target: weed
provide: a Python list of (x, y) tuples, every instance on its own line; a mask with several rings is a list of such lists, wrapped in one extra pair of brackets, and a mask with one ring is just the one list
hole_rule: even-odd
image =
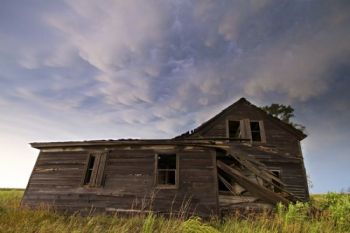
[(146, 218), (143, 225), (142, 233), (152, 233), (154, 230), (155, 216), (153, 214), (149, 214)]
[[(226, 217), (222, 219), (213, 218), (205, 221), (199, 218), (194, 216), (187, 218), (185, 213), (192, 212), (190, 211), (187, 199), (183, 203), (182, 211), (167, 218), (151, 214), (136, 214), (128, 217), (99, 215), (83, 217), (79, 215), (64, 216), (48, 206), (41, 206), (35, 210), (24, 207), (19, 207), (23, 191), (17, 190), (0, 190), (0, 232), (29, 232), (44, 233), (49, 232), (56, 233), (75, 232), (98, 233), (102, 232), (111, 233), (135, 233), (139, 232), (146, 233), (156, 232), (193, 233), (209, 233), (254, 232), (260, 233), (275, 232), (287, 233), (312, 232), (350, 232), (350, 195), (332, 193), (312, 197), (312, 202), (308, 203), (300, 203), (292, 204), (288, 206), (277, 205), (275, 214), (265, 213), (258, 214), (243, 217), (238, 214)], [(140, 204), (144, 209), (149, 208), (150, 204), (145, 202)], [(313, 214), (314, 209), (318, 208), (317, 214)]]

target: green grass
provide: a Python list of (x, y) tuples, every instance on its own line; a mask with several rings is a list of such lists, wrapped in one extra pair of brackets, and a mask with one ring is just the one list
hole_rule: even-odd
[(22, 233), (31, 232), (41, 232), (45, 233), (50, 232), (107, 232), (116, 232), (120, 233), (125, 232), (142, 232), (146, 233), (155, 232), (179, 232), (190, 233), (201, 232), (205, 233), (230, 232), (286, 232), (290, 233), (297, 232), (350, 232), (350, 195), (331, 193), (313, 198), (311, 202), (306, 204), (300, 203), (295, 204), (288, 207), (278, 206), (275, 215), (262, 214), (255, 216), (233, 216), (222, 219), (213, 219), (204, 221), (197, 217), (193, 217), (189, 219), (157, 217), (151, 214), (144, 216), (123, 217), (117, 216), (96, 216), (82, 217), (77, 215), (73, 216), (64, 216), (42, 207), (37, 210), (32, 210), (18, 207), (24, 190), (0, 190), (0, 232), (18, 232)]

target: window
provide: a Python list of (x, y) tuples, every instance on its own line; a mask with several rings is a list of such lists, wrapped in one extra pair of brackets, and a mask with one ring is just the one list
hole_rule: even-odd
[(157, 158), (157, 173), (156, 182), (157, 186), (162, 187), (176, 187), (177, 183), (177, 158), (176, 154), (158, 154), (156, 158)]
[[(281, 190), (282, 186), (282, 185), (274, 180), (272, 180), (273, 185), (274, 183), (273, 190), (274, 192), (279, 193), (283, 190)], [(274, 174), (273, 175), (280, 179), (282, 177), (280, 176), (281, 174), (280, 170), (272, 170), (270, 171)]]
[(229, 133), (228, 135), (230, 139), (239, 138), (240, 138), (240, 121), (230, 121), (232, 120), (228, 121), (228, 129)]
[(85, 167), (85, 172), (83, 178), (82, 184), (83, 186), (92, 187), (99, 187), (103, 185), (104, 177), (104, 170), (106, 159), (107, 154), (105, 153), (92, 153), (88, 155), (88, 156)]
[(245, 139), (250, 140), (253, 142), (259, 142), (266, 143), (266, 137), (265, 133), (264, 122), (260, 120), (240, 119), (242, 120), (228, 120), (227, 123), (227, 137), (230, 139)]
[(252, 141), (261, 141), (261, 136), (260, 125), (258, 121), (251, 121), (250, 124), (251, 133), (251, 137)]
[(91, 183), (93, 170), (95, 163), (95, 156), (89, 156), (88, 163), (88, 164), (85, 177), (84, 181), (84, 185), (87, 185)]

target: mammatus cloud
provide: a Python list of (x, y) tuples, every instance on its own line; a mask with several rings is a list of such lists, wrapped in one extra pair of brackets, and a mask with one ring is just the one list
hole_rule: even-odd
[[(28, 99), (45, 109), (51, 108), (72, 111), (78, 114), (82, 112), (97, 111), (96, 122), (101, 120), (132, 124), (146, 124), (157, 120), (169, 134), (172, 127), (164, 126), (175, 122), (170, 119), (200, 111), (208, 118), (210, 113), (202, 110), (229, 103), (242, 96), (268, 101), (270, 93), (278, 93), (281, 98), (291, 102), (309, 100), (328, 91), (328, 85), (332, 80), (331, 72), (334, 65), (350, 53), (349, 43), (350, 35), (348, 9), (346, 2), (339, 1), (330, 7), (323, 1), (296, 2), (264, 0), (207, 1), (106, 1), (102, 2), (76, 0), (55, 6), (46, 5), (46, 11), (34, 12), (39, 15), (36, 26), (45, 38), (33, 37), (29, 44), (24, 41), (14, 59), (31, 80), (22, 84), (11, 81), (16, 87), (13, 94), (16, 98)], [(10, 43), (11, 35), (5, 35), (11, 48), (15, 47)], [(192, 124), (200, 123), (193, 119)]]

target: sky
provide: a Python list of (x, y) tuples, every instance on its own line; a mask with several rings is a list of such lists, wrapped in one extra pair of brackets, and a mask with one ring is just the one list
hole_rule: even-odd
[(194, 128), (243, 96), (258, 106), (274, 103), (289, 104), (294, 107), (296, 117), (292, 120), (305, 126), (308, 136), (302, 143), (306, 169), (312, 183), (311, 193), (337, 192), (350, 188), (350, 91), (350, 0), (203, 0), (199, 1), (181, 0), (77, 0), (57, 1), (35, 0), (1, 0), (0, 21), (0, 187), (25, 188), (39, 151), (30, 147), (29, 142), (132, 138), (170, 138)]

